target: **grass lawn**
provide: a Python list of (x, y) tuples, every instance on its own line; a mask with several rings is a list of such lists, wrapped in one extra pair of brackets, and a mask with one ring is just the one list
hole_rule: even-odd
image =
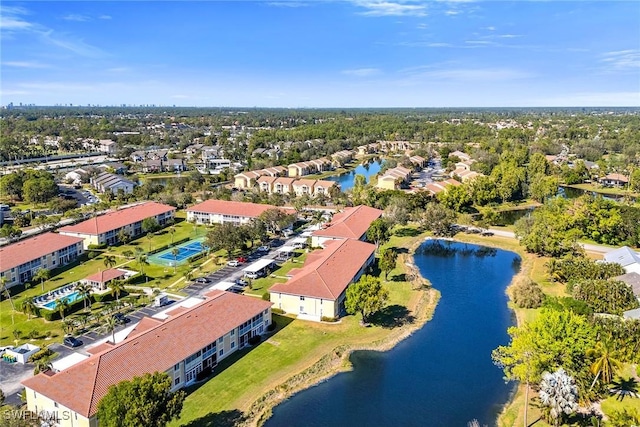
[[(258, 397), (271, 390), (284, 388), (280, 385), (333, 351), (337, 347), (344, 345), (365, 346), (390, 336), (394, 328), (390, 327), (376, 326), (365, 328), (360, 325), (360, 316), (349, 316), (342, 318), (341, 322), (332, 324), (303, 321), (280, 315), (273, 315), (278, 328), (268, 339), (255, 347), (243, 350), (233, 355), (216, 369), (216, 375), (211, 379), (193, 388), (185, 401), (180, 420), (172, 422), (171, 426), (188, 425), (220, 425), (222, 420), (241, 416)], [(389, 305), (412, 306), (420, 292), (411, 289), (411, 284), (403, 281), (384, 282), (390, 294)], [(412, 241), (412, 237), (393, 238), (390, 244), (405, 248)], [(403, 266), (400, 266), (389, 275), (390, 279), (403, 277)], [(260, 288), (254, 291), (260, 294), (271, 285), (264, 281)], [(282, 270), (291, 268), (298, 264), (287, 262)]]
[(295, 268), (302, 268), (307, 255), (304, 251), (296, 251), (297, 256), (284, 262), (280, 268), (275, 270), (270, 276), (258, 279), (252, 281), (251, 288), (246, 290), (245, 293), (254, 295), (261, 296), (270, 289), (270, 287), (277, 283), (282, 283), (287, 281), (286, 274), (291, 270)]
[(600, 185), (589, 183), (581, 183), (583, 184), (566, 185), (565, 187), (578, 189), (586, 191), (594, 192), (607, 195), (629, 195), (632, 197), (640, 197), (640, 194), (626, 190), (626, 189), (614, 187), (604, 187)]

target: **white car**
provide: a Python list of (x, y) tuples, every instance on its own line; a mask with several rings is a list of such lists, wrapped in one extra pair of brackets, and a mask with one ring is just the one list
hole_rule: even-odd
[(257, 251), (262, 252), (268, 252), (270, 251), (270, 247), (265, 245), (263, 246), (261, 246), (257, 248)]
[(241, 264), (236, 260), (231, 260), (227, 262), (227, 265), (233, 267), (237, 267)]

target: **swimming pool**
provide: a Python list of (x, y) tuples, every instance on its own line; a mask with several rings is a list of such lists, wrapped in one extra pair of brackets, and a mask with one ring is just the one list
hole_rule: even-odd
[(46, 303), (41, 306), (49, 310), (55, 310), (55, 308), (57, 301), (64, 298), (67, 302), (69, 304), (71, 304), (81, 299), (81, 295), (77, 292), (73, 292), (67, 295), (48, 302)]
[[(150, 263), (162, 265), (171, 266), (175, 263), (176, 265), (180, 265), (187, 261), (188, 258), (201, 253), (206, 249), (201, 238), (196, 240), (191, 240), (182, 244), (150, 256), (148, 259)], [(179, 250), (175, 255), (171, 252), (175, 249)]]

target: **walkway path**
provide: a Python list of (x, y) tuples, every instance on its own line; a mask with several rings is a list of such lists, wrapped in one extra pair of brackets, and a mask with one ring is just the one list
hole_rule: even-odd
[[(593, 252), (603, 254), (610, 252), (616, 249), (611, 247), (602, 245), (585, 243), (579, 242), (579, 243), (585, 250), (589, 252)], [(489, 229), (489, 231), (495, 234), (493, 235), (511, 238), (515, 239), (515, 233), (510, 231), (498, 229)]]

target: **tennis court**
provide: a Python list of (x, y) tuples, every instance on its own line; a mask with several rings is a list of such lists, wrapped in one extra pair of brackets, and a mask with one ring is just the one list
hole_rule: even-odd
[[(180, 265), (184, 264), (189, 258), (206, 250), (206, 248), (203, 244), (203, 239), (195, 239), (197, 240), (192, 240), (171, 248), (165, 250), (156, 254), (149, 256), (148, 261), (154, 264), (167, 266)], [(173, 249), (178, 249), (178, 251), (175, 255), (172, 253)]]

